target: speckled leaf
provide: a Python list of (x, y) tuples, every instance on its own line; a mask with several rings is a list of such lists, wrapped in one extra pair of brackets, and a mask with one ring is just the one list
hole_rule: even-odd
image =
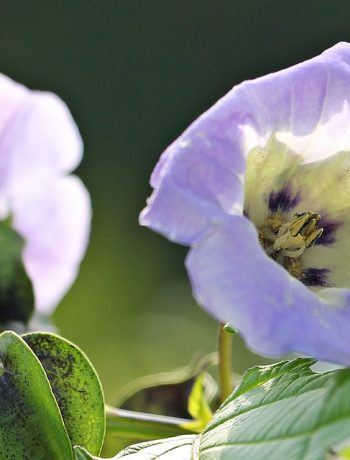
[(94, 455), (99, 455), (102, 446), (105, 429), (104, 397), (99, 379), (89, 360), (80, 349), (68, 341), (54, 334), (37, 332), (24, 335), (24, 339), (37, 356), (45, 370), (60, 409), (69, 436), (73, 445), (81, 445)]
[(23, 323), (27, 323), (33, 312), (34, 306), (34, 298), (32, 284), (24, 268), (22, 260), (22, 253), (25, 243), (22, 237), (11, 228), (6, 221), (0, 223), (0, 325), (3, 330), (18, 322)]
[(275, 365), (255, 368), (247, 372), (243, 377), (242, 383), (237, 389), (224, 403), (201, 435), (199, 454), (200, 460), (230, 460), (255, 460), (260, 459), (279, 460), (283, 459), (294, 460), (324, 460), (332, 447), (350, 435), (350, 369), (344, 369), (322, 374), (314, 373), (310, 368), (312, 360), (300, 358), (292, 361), (282, 362)]
[(8, 331), (0, 334), (0, 358), (2, 365), (0, 380), (0, 459), (43, 460), (68, 460), (73, 458), (72, 448), (56, 401), (52, 393), (48, 379), (36, 356), (23, 340), (23, 339), (13, 332)]

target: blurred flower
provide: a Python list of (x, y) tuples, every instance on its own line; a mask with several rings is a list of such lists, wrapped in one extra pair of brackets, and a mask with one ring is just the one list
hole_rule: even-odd
[(175, 241), (192, 247), (187, 260), (187, 265), (195, 295), (201, 305), (220, 321), (230, 323), (239, 330), (253, 350), (268, 355), (278, 355), (290, 352), (302, 352), (320, 359), (350, 365), (350, 111), (350, 44), (340, 43), (316, 58), (282, 71), (237, 86), (189, 127), (187, 131), (165, 151), (153, 173), (151, 183), (155, 190), (141, 216), (141, 222)]
[(0, 74), (0, 219), (6, 219), (10, 214), (13, 227), (25, 240), (24, 263), (27, 272), (33, 283), (37, 311), (50, 314), (75, 279), (80, 261), (85, 251), (89, 236), (91, 212), (89, 195), (78, 177), (66, 175), (78, 165), (82, 157), (82, 142), (77, 128), (66, 105), (54, 94), (45, 92), (32, 91)]

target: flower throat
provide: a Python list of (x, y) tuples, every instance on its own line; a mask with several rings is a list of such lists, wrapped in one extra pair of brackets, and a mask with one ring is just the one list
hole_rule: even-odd
[(288, 222), (280, 226), (277, 233), (277, 236), (272, 246), (266, 248), (267, 254), (272, 255), (280, 251), (283, 256), (288, 257), (296, 258), (302, 255), (306, 249), (313, 245), (316, 240), (321, 236), (323, 229), (317, 227), (320, 220), (320, 215), (313, 212), (294, 213), (292, 222)]
[(320, 215), (316, 213), (307, 211), (308, 212), (295, 213), (291, 222), (285, 222), (285, 214), (280, 212), (275, 212), (268, 217), (266, 222), (263, 226), (259, 228), (259, 240), (268, 255), (283, 266), (294, 276), (299, 279), (303, 279), (303, 267), (300, 258), (306, 249), (312, 246), (322, 234), (324, 228), (317, 228), (320, 220)]

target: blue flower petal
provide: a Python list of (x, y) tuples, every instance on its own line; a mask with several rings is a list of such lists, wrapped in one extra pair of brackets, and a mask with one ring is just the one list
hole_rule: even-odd
[(316, 295), (302, 283), (291, 276), (264, 253), (258, 241), (256, 231), (252, 223), (243, 217), (234, 216), (224, 223), (215, 227), (214, 231), (191, 249), (186, 263), (197, 300), (208, 312), (222, 322), (229, 322), (244, 336), (249, 346), (256, 352), (271, 356), (276, 356), (291, 352), (301, 352), (328, 361), (350, 365), (350, 346), (349, 335), (350, 313), (350, 294), (348, 290), (323, 289)]
[[(350, 44), (340, 43), (320, 56), (290, 68), (237, 86), (197, 120), (165, 151), (152, 176), (151, 182), (154, 191), (139, 221), (177, 242), (192, 246), (187, 263), (196, 296), (203, 307), (222, 322), (229, 322), (241, 332), (255, 351), (270, 355), (278, 355), (294, 351), (306, 353), (320, 359), (350, 365), (350, 346), (347, 333), (350, 311), (350, 291), (341, 288), (349, 285), (346, 264), (325, 265), (324, 256), (335, 241), (340, 249), (350, 245), (344, 232), (344, 216), (350, 214), (350, 187), (338, 184), (347, 184), (350, 167)], [(284, 222), (291, 222), (295, 206), (299, 206), (298, 211), (326, 212), (322, 222), (329, 222), (318, 245), (304, 251), (308, 280), (318, 283), (317, 294), (291, 275), (280, 265), (268, 257), (259, 243), (254, 225), (242, 216), (245, 211), (258, 227), (276, 207), (290, 214)], [(246, 160), (251, 152), (265, 151), (270, 156), (269, 145), (273, 145), (276, 169), (268, 168), (254, 178), (250, 176), (248, 189), (245, 179)], [(282, 174), (278, 159), (279, 150), (285, 166), (294, 162), (295, 168)], [(319, 289), (330, 281), (334, 288)], [(328, 175), (327, 160), (334, 167)], [(260, 167), (257, 162), (250, 171), (258, 171)], [(306, 172), (298, 181), (298, 171)], [(328, 193), (327, 186), (338, 188)]]

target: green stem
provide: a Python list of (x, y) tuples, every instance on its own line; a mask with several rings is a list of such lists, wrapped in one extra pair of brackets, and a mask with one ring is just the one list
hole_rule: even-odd
[(194, 432), (187, 429), (183, 426), (192, 420), (184, 419), (173, 417), (143, 413), (114, 408), (106, 405), (106, 435), (110, 434), (118, 436), (141, 440), (150, 440), (192, 433)]
[(234, 387), (233, 382), (232, 359), (232, 333), (225, 331), (223, 324), (219, 324), (219, 337), (218, 350), (219, 358), (218, 371), (219, 377), (220, 399), (221, 403), (226, 400), (228, 396), (232, 393)]

